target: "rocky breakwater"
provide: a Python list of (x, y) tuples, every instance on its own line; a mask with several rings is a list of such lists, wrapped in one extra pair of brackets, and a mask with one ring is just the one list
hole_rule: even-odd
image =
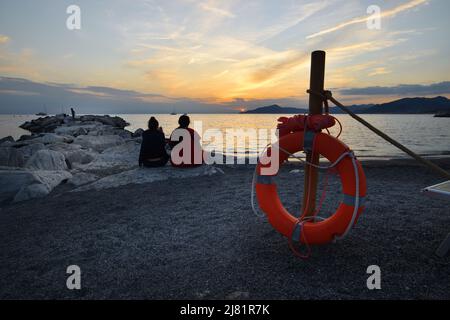
[[(91, 182), (122, 170), (137, 167), (137, 160), (141, 137), (125, 129), (128, 123), (120, 117), (116, 117), (93, 115), (86, 115), (74, 118), (64, 115), (57, 115), (39, 118), (22, 124), (21, 128), (30, 131), (30, 135), (25, 135), (16, 141), (11, 137), (0, 139), (0, 201), (21, 201), (44, 196), (50, 193), (55, 187), (64, 182), (76, 186)], [(90, 170), (89, 163), (94, 163), (94, 169)], [(108, 162), (104, 163), (106, 158)]]
[(125, 120), (119, 117), (92, 115), (85, 115), (74, 118), (64, 115), (57, 115), (40, 118), (24, 123), (20, 127), (29, 131), (30, 135), (24, 135), (16, 141), (11, 137), (0, 139), (0, 203), (12, 201), (18, 202), (48, 195), (57, 186), (64, 183), (68, 186), (67, 191), (81, 191), (91, 189), (101, 189), (122, 186), (128, 183), (147, 183), (153, 181), (163, 180), (173, 177), (179, 178), (208, 174), (213, 174), (220, 171), (212, 167), (203, 167), (181, 171), (170, 167), (154, 169), (139, 169), (138, 164), (138, 157), (143, 129), (132, 132), (125, 129), (128, 124)]

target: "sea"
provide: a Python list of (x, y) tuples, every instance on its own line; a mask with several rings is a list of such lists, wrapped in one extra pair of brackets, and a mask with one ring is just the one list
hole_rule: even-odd
[[(431, 115), (376, 115), (366, 114), (361, 116), (370, 123), (415, 152), (427, 158), (450, 157), (450, 118), (435, 118)], [(343, 130), (339, 139), (348, 145), (356, 154), (358, 158), (373, 159), (387, 159), (404, 158), (408, 156), (347, 115), (335, 115), (342, 124)], [(224, 133), (228, 130), (243, 130), (256, 129), (257, 133), (271, 130), (276, 128), (278, 117), (291, 115), (255, 114), (190, 114), (191, 122), (201, 126), (201, 133), (209, 132)], [(257, 134), (256, 141), (246, 140), (238, 142), (238, 146), (230, 145), (228, 149), (224, 142), (219, 139), (210, 139), (204, 142), (206, 149), (222, 150), (226, 154), (232, 154), (238, 157), (256, 157), (261, 150), (261, 146), (270, 142), (270, 135)], [(126, 129), (133, 132), (139, 128), (146, 128), (148, 119), (152, 116), (156, 116), (167, 137), (176, 128), (179, 115), (159, 114), (116, 114), (131, 124)], [(12, 136), (16, 139), (29, 132), (19, 128), (20, 124), (38, 117), (34, 115), (0, 115), (0, 137)], [(340, 127), (336, 126), (331, 129), (331, 134), (337, 135)], [(223, 149), (218, 148), (220, 142)]]

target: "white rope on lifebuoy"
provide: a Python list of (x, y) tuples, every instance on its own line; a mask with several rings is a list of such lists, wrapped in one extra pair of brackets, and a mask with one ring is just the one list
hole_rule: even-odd
[[(326, 166), (322, 166), (314, 164), (302, 158), (297, 156), (278, 146), (276, 147), (289, 156), (299, 160), (303, 163), (311, 166), (321, 170), (328, 170), (334, 168), (343, 159), (347, 156), (351, 157), (355, 175), (355, 183), (356, 187), (355, 204), (351, 220), (346, 229), (344, 233), (340, 236), (335, 237), (335, 241), (344, 239), (348, 234), (353, 226), (355, 222), (359, 208), (359, 201), (360, 203), (359, 194), (359, 173), (355, 155), (352, 151), (348, 151), (341, 154), (335, 162), (330, 165)], [(254, 172), (252, 181), (251, 200), (252, 211), (256, 216), (261, 218), (266, 215), (260, 213), (258, 209), (256, 208), (254, 198), (257, 175), (257, 165)], [(325, 220), (327, 218), (316, 216), (315, 219)], [(261, 154), (262, 155), (266, 152), (268, 145), (267, 145)], [(308, 217), (302, 220), (306, 221), (313, 217)]]

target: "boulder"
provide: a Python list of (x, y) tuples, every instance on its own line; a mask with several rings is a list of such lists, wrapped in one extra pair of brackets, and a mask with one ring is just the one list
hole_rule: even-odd
[(52, 133), (44, 133), (46, 134), (42, 134), (32, 140), (34, 140), (34, 142), (39, 142), (44, 144), (63, 143), (71, 143), (74, 141), (73, 137), (66, 135), (59, 135)]
[(85, 135), (89, 133), (91, 131), (96, 130), (102, 126), (100, 123), (96, 124), (92, 124), (66, 125), (62, 126), (55, 129), (55, 133), (61, 135), (68, 135), (76, 137), (80, 135)]
[(87, 164), (93, 161), (96, 157), (97, 153), (86, 150), (81, 149), (79, 150), (74, 150), (65, 152), (64, 154), (70, 168), (73, 168), (75, 164)]
[(123, 144), (125, 142), (123, 138), (119, 136), (115, 135), (107, 135), (95, 136), (87, 135), (77, 136), (73, 143), (78, 144), (86, 148), (90, 148), (96, 151), (101, 152), (109, 148)]
[(122, 129), (130, 124), (125, 121), (125, 120), (119, 117), (115, 116), (116, 117), (111, 117), (108, 115), (101, 116), (97, 115), (85, 115), (80, 117), (81, 122), (90, 121), (96, 121), (106, 125), (111, 125), (109, 126), (120, 128)]
[(2, 201), (13, 197), (15, 202), (23, 201), (34, 198), (42, 197), (48, 194), (58, 185), (62, 182), (71, 178), (72, 176), (68, 171), (31, 171), (24, 169), (20, 170), (0, 170), (0, 200)]
[(12, 147), (0, 147), (0, 166), (17, 167), (23, 167), (25, 162), (24, 157), (22, 153), (19, 149)]
[(138, 166), (138, 160), (140, 145), (134, 141), (130, 141), (121, 145), (112, 147), (105, 150), (101, 153), (97, 155), (93, 161), (86, 165), (76, 165), (75, 167), (83, 171), (88, 170), (102, 170), (114, 168), (119, 170), (128, 170), (134, 167)]
[(140, 128), (136, 130), (135, 131), (132, 135), (133, 138), (141, 137), (144, 131), (142, 128)]
[(72, 178), (72, 174), (70, 172), (66, 171), (54, 171), (40, 170), (36, 170), (38, 171), (33, 171), (33, 174), (41, 184), (45, 185), (49, 192), (55, 188), (57, 186), (63, 182), (67, 181)]
[(29, 131), (33, 133), (51, 132), (63, 123), (63, 118), (55, 116), (46, 116), (48, 117), (43, 117), (33, 120), (26, 122), (20, 126), (21, 128)]
[(102, 178), (92, 183), (80, 187), (72, 191), (73, 192), (84, 191), (93, 189), (94, 190), (98, 190), (118, 187), (129, 184), (143, 184), (175, 178), (177, 179), (217, 174), (218, 173), (224, 173), (213, 166), (206, 166), (206, 165), (188, 169), (175, 169), (167, 164), (167, 166), (158, 168), (141, 168), (130, 170)]
[(5, 142), (15, 142), (14, 138), (11, 136), (6, 136), (8, 137), (1, 138), (0, 141), (0, 145)]
[(99, 179), (99, 178), (97, 175), (89, 173), (80, 172), (73, 175), (73, 177), (67, 182), (70, 184), (77, 187), (83, 185), (93, 182)]
[(31, 199), (44, 197), (50, 193), (46, 186), (40, 183), (34, 183), (36, 184), (31, 184), (20, 189), (18, 193), (16, 194), (14, 198), (14, 202), (18, 202), (25, 201)]
[(75, 163), (82, 164), (86, 164), (92, 161), (96, 157), (97, 153), (93, 151), (89, 150), (82, 149), (81, 145), (73, 144), (58, 143), (56, 144), (49, 145), (49, 149), (55, 151), (62, 153), (64, 155), (69, 168), (73, 168)]
[(22, 187), (30, 185), (34, 183), (39, 183), (39, 182), (32, 172), (24, 170), (0, 170), (0, 200), (4, 200), (8, 198), (13, 197)]
[(37, 151), (45, 149), (45, 148), (44, 144), (37, 142), (39, 143), (34, 143), (28, 144), (19, 148), (18, 150), (23, 153), (24, 161), (27, 162)]
[(58, 114), (60, 115), (43, 117), (23, 123), (20, 127), (33, 133), (55, 132), (54, 131), (63, 125), (66, 125), (82, 123), (90, 123), (95, 122), (99, 123), (113, 127), (122, 129), (128, 125), (129, 125), (125, 120), (119, 117), (111, 117), (108, 115), (101, 116), (99, 115), (84, 115), (75, 119), (75, 120), (68, 116), (64, 114)]
[(30, 140), (36, 137), (35, 135), (21, 135), (19, 139), (18, 138), (17, 142), (21, 142), (25, 141)]
[(119, 129), (115, 129), (112, 133), (121, 137), (126, 140), (132, 138), (132, 132), (128, 131), (129, 130)]
[(27, 162), (25, 167), (34, 170), (65, 170), (68, 168), (63, 154), (59, 152), (51, 150), (38, 150)]
[(82, 149), (82, 146), (74, 143), (69, 143), (71, 144), (59, 142), (58, 143), (47, 145), (48, 149), (55, 151), (57, 151), (63, 153), (67, 151), (79, 150)]

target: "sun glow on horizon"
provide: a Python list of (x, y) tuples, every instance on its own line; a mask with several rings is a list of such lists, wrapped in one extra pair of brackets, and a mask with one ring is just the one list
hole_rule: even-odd
[[(22, 6), (13, 1), (3, 2), (0, 17), (0, 75), (27, 79), (47, 83), (73, 84), (80, 87), (101, 86), (142, 93), (141, 101), (152, 103), (169, 103), (182, 100), (204, 103), (208, 105), (222, 104), (239, 111), (246, 110), (246, 105), (236, 107), (236, 101), (291, 99), (300, 101), (305, 99), (309, 81), (310, 52), (319, 49), (327, 51), (326, 86), (330, 88), (393, 86), (400, 84), (429, 84), (448, 80), (450, 65), (445, 53), (450, 51), (448, 44), (440, 41), (449, 24), (442, 13), (450, 4), (433, 0), (395, 0), (382, 5), (382, 30), (368, 30), (364, 18), (370, 1), (349, 2), (340, 0), (316, 1), (217, 1), (213, 0), (137, 1), (130, 5), (127, 1), (119, 0), (106, 4), (80, 0), (82, 23), (81, 31), (68, 31), (60, 22), (65, 16), (65, 6), (45, 0), (40, 4), (31, 3), (25, 13)], [(102, 97), (103, 93), (74, 88), (75, 92)], [(358, 96), (353, 101), (381, 100), (379, 96)], [(41, 15), (48, 15), (46, 20), (36, 24), (26, 23)], [(20, 14), (23, 18), (20, 25), (13, 17)], [(52, 14), (47, 10), (53, 6)], [(55, 14), (61, 10), (61, 17)]]

